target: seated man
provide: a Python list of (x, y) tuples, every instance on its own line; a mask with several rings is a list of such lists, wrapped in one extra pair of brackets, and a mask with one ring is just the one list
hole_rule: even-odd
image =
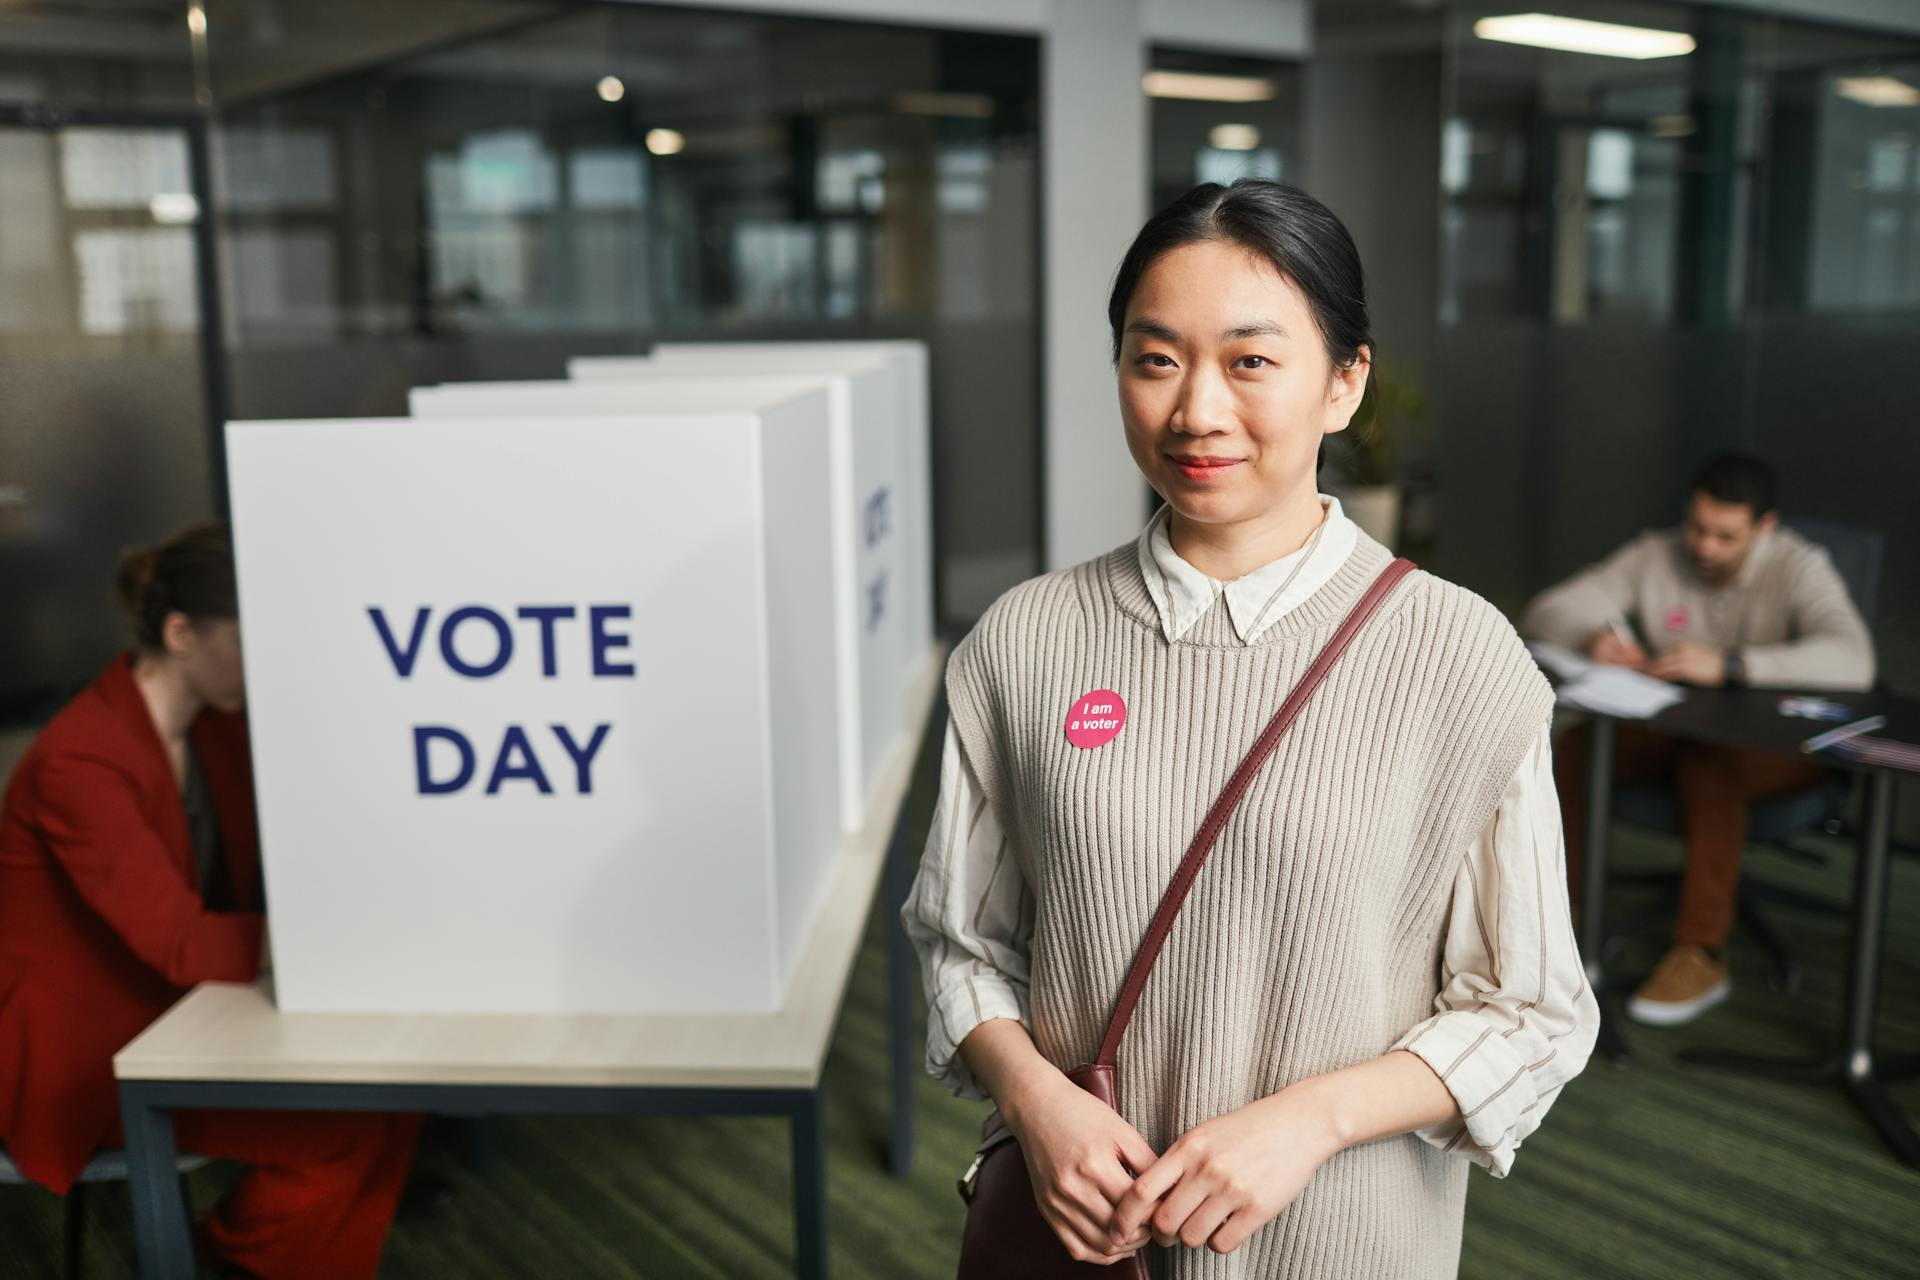
[[(1657, 677), (1706, 687), (1743, 686), (1840, 690), (1869, 688), (1875, 676), (1869, 632), (1824, 549), (1777, 525), (1774, 473), (1756, 458), (1726, 454), (1709, 462), (1695, 478), (1682, 528), (1648, 532), (1532, 601), (1521, 622), (1525, 636), (1577, 648), (1600, 662), (1628, 666)], [(1726, 998), (1731, 988), (1723, 948), (1732, 924), (1750, 802), (1810, 786), (1823, 777), (1821, 766), (1802, 759), (1677, 741), (1637, 725), (1622, 724), (1616, 735), (1616, 779), (1621, 783), (1669, 777), (1678, 791), (1687, 861), (1672, 948), (1627, 1005), (1636, 1020), (1666, 1025), (1687, 1022)], [(1569, 872), (1577, 894), (1583, 843), (1589, 732), (1583, 726), (1555, 747), (1555, 770), (1565, 827)], [(1627, 627), (1628, 615), (1638, 618), (1642, 640)]]

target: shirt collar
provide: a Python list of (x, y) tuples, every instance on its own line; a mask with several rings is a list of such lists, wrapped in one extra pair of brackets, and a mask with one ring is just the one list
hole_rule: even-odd
[(1249, 645), (1281, 618), (1325, 584), (1348, 557), (1357, 542), (1357, 526), (1345, 515), (1338, 499), (1322, 493), (1323, 525), (1300, 550), (1269, 562), (1229, 583), (1212, 579), (1179, 556), (1172, 547), (1168, 530), (1170, 508), (1163, 503), (1138, 538), (1138, 555), (1141, 569), (1168, 643), (1179, 640), (1224, 594), (1236, 636)]

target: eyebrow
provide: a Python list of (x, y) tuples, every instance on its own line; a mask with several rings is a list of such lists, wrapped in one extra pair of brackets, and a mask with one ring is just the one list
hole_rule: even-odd
[[(1221, 334), (1222, 341), (1233, 341), (1255, 337), (1270, 336), (1284, 339), (1289, 337), (1288, 331), (1276, 321), (1262, 319), (1248, 322), (1231, 328)], [(1180, 335), (1172, 327), (1149, 317), (1142, 317), (1129, 324), (1124, 332), (1136, 333), (1170, 342), (1180, 342)]]

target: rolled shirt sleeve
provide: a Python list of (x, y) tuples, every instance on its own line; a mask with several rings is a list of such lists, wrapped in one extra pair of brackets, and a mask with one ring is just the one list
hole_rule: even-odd
[(986, 1098), (957, 1054), (958, 1046), (978, 1024), (996, 1018), (1016, 1019), (1030, 1028), (1029, 960), (1034, 911), (1033, 897), (1007, 837), (987, 803), (950, 723), (943, 742), (939, 791), (929, 837), (913, 886), (900, 915), (918, 955), (929, 1009), (926, 1070), (961, 1097)]
[(1416, 1133), (1431, 1145), (1460, 1154), (1504, 1178), (1522, 1141), (1535, 1130), (1562, 1088), (1585, 1066), (1597, 1033), (1600, 1013), (1576, 948), (1567, 893), (1563, 829), (1552, 774), (1550, 733), (1544, 730), (1519, 766), (1488, 823), (1471, 844), (1457, 874), (1443, 950), (1442, 985), (1431, 1017), (1409, 1029), (1391, 1048), (1411, 1050), (1430, 1066), (1457, 1100), (1458, 1115)]

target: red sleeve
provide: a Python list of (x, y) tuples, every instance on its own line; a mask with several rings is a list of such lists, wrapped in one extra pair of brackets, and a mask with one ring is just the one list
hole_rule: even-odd
[(142, 961), (176, 987), (188, 987), (205, 980), (251, 981), (258, 973), (264, 924), (261, 913), (211, 913), (171, 860), (163, 843), (141, 814), (136, 786), (121, 768), (97, 757), (76, 753), (57, 753), (41, 764), (36, 787), (41, 832), (48, 847), (84, 900)]

